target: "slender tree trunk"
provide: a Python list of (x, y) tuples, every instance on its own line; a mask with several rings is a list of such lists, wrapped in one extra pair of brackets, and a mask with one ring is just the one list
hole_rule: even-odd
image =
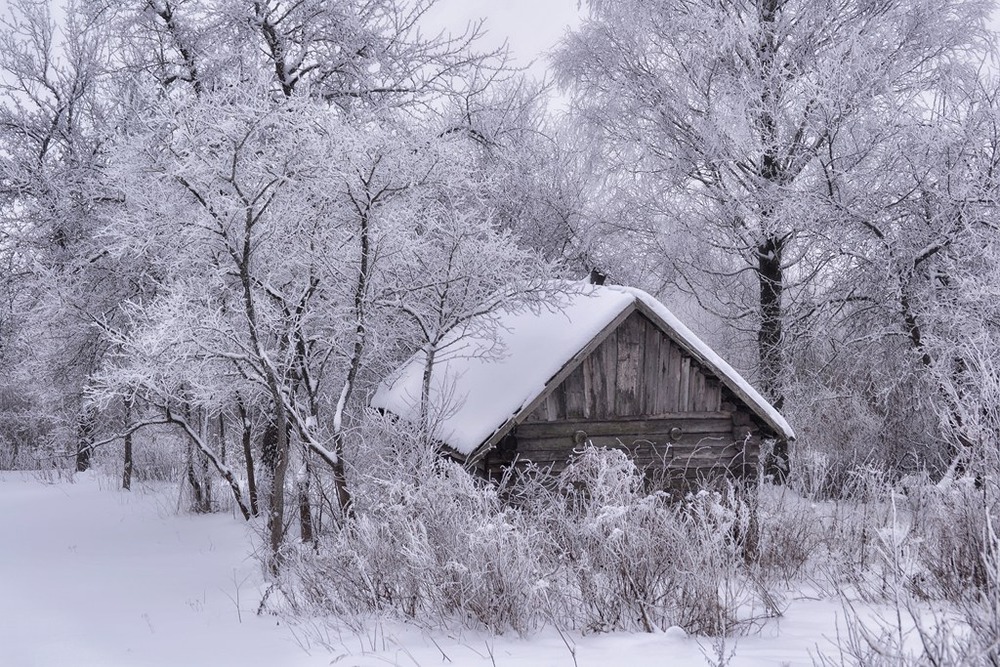
[[(208, 513), (210, 509), (210, 501), (207, 497), (203, 478), (199, 473), (198, 460), (194, 445), (189, 437), (187, 444), (185, 468), (186, 477), (192, 492), (192, 510), (197, 513)], [(186, 401), (183, 405), (185, 423), (191, 424), (192, 418), (190, 406)]]
[(129, 429), (131, 425), (133, 402), (129, 397), (124, 400), (124, 422), (126, 433), (124, 440), (124, 455), (122, 485), (123, 490), (130, 490), (133, 471), (133, 448), (132, 431)]
[(195, 460), (195, 455), (193, 443), (189, 442), (187, 444), (185, 458), (185, 476), (192, 493), (192, 504), (191, 508), (194, 512), (201, 513), (205, 513), (204, 504), (204, 492), (199, 478)]
[(274, 425), (277, 432), (276, 437), (274, 457), (274, 466), (271, 477), (270, 500), (268, 516), (268, 531), (271, 554), (270, 571), (276, 575), (280, 568), (280, 562), (281, 546), (284, 540), (285, 484), (287, 475), (289, 446), (287, 414), (278, 391), (272, 391), (275, 399)]
[[(948, 425), (956, 438), (948, 443), (949, 454), (952, 460), (952, 469), (956, 475), (964, 474), (966, 467), (966, 462), (974, 450), (975, 441), (969, 435), (956, 400), (961, 398), (961, 388), (967, 368), (964, 360), (960, 356), (952, 366), (950, 380), (938, 378), (935, 381), (939, 395), (944, 403)], [(923, 340), (923, 334), (916, 314), (913, 309), (905, 287), (901, 285), (900, 302), (903, 319), (912, 348), (918, 354), (922, 366), (933, 374), (934, 361)], [(954, 396), (947, 385), (949, 380), (955, 389)]]
[(310, 498), (310, 489), (312, 469), (309, 459), (309, 451), (307, 446), (303, 445), (302, 449), (303, 461), (300, 477), (296, 482), (299, 514), (300, 536), (302, 543), (313, 543), (315, 538), (314, 523)]
[(245, 519), (249, 520), (251, 514), (244, 501), (241, 488), (231, 469), (220, 461), (218, 456), (204, 439), (204, 433), (200, 433), (193, 429), (189, 422), (185, 419), (173, 417), (169, 408), (165, 408), (165, 417), (167, 423), (179, 425), (188, 437), (188, 446), (196, 446), (199, 452), (206, 462), (211, 464), (227, 483), (232, 493), (233, 498)]
[(219, 452), (221, 463), (227, 464), (226, 428), (225, 425), (225, 413), (220, 411), (218, 418), (218, 435), (220, 452)]
[(431, 436), (432, 418), (430, 400), (430, 389), (432, 377), (433, 367), (436, 355), (436, 345), (433, 343), (428, 343), (425, 364), (423, 371), (421, 387), (420, 420), (422, 431), (422, 436), (429, 440)]
[(262, 339), (254, 292), (255, 281), (251, 273), (251, 268), (254, 251), (254, 228), (260, 221), (263, 210), (255, 212), (253, 203), (248, 199), (244, 199), (245, 208), (242, 238), (238, 251), (233, 248), (233, 255), (237, 263), (243, 295), (243, 306), (250, 343), (272, 401), (273, 416), (272, 423), (276, 431), (267, 525), (270, 551), (269, 569), (273, 575), (277, 575), (281, 565), (281, 548), (284, 538), (285, 491), (289, 454), (289, 420), (284, 401), (287, 387), (286, 378), (273, 365), (268, 346)]
[(344, 460), (345, 449), (344, 416), (348, 406), (361, 365), (367, 337), (366, 316), (366, 298), (372, 258), (371, 244), (370, 213), (372, 202), (370, 197), (362, 201), (355, 201), (359, 214), (359, 241), (360, 249), (358, 274), (354, 290), (355, 338), (348, 373), (334, 415), (333, 441), (335, 460), (332, 471), (339, 506), (344, 519), (351, 514), (352, 500), (347, 481)]
[(247, 477), (248, 492), (250, 504), (250, 510), (253, 516), (259, 516), (260, 511), (259, 507), (258, 492), (255, 471), (254, 458), (252, 448), (252, 424), (246, 409), (241, 400), (237, 398), (237, 408), (239, 413), (242, 426), (242, 444)]
[(343, 453), (345, 446), (345, 438), (342, 430), (337, 430), (334, 435), (333, 442), (336, 459), (332, 468), (333, 479), (339, 507), (343, 517), (349, 517), (352, 512), (352, 497), (347, 482)]
[[(211, 512), (213, 504), (213, 481), (210, 469), (210, 463), (207, 457), (199, 448), (198, 453), (198, 459), (201, 465), (200, 476), (204, 491), (204, 512)], [(200, 420), (201, 440), (205, 445), (210, 446), (209, 430), (210, 420), (207, 414), (202, 413)]]
[(91, 465), (92, 451), (94, 440), (94, 435), (96, 428), (94, 411), (90, 408), (81, 408), (80, 412), (77, 418), (77, 435), (76, 472), (84, 472), (90, 469)]

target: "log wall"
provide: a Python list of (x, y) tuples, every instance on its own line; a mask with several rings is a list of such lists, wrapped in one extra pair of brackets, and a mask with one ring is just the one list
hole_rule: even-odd
[(726, 474), (744, 477), (753, 474), (758, 459), (761, 434), (755, 419), (708, 370), (703, 368), (640, 312), (634, 312), (519, 424), (503, 442), (480, 461), (479, 473), (498, 478), (509, 465), (524, 466), (531, 462), (557, 473), (564, 470), (570, 458), (586, 444), (625, 450), (650, 477), (668, 481), (671, 485), (686, 486), (697, 480), (717, 478)]
[(597, 420), (646, 416), (684, 412), (711, 412), (720, 410), (722, 399), (722, 384), (709, 374), (647, 318), (639, 312), (634, 312), (549, 395), (524, 421), (535, 422), (575, 419), (593, 419)]
[(649, 477), (667, 479), (680, 485), (688, 485), (696, 481), (715, 478), (728, 474), (739, 477), (752, 475), (758, 458), (760, 441), (759, 431), (750, 426), (735, 427), (731, 412), (666, 414), (662, 418), (607, 421), (568, 420), (559, 422), (525, 423), (518, 426), (510, 439), (484, 458), (481, 472), (491, 477), (498, 478), (509, 465), (526, 466), (530, 463), (550, 469), (553, 474), (563, 471), (571, 457), (588, 445), (625, 451)]

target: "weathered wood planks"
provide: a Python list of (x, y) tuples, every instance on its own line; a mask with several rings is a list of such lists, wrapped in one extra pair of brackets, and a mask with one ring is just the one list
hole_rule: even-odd
[(726, 475), (743, 477), (754, 473), (759, 453), (760, 428), (756, 420), (709, 369), (663, 332), (648, 316), (635, 309), (610, 325), (603, 340), (593, 342), (551, 381), (548, 393), (534, 401), (530, 411), (521, 414), (513, 432), (517, 447), (487, 453), (479, 465), (480, 473), (497, 478), (508, 466), (526, 466), (530, 462), (558, 474), (581, 447), (577, 434), (594, 446), (623, 450), (650, 476), (675, 480), (679, 484)]
[(529, 413), (524, 421), (558, 421), (568, 419), (606, 419), (675, 412), (702, 412), (719, 410), (722, 396), (721, 384), (641, 313), (633, 312), (544, 398), (538, 407)]
[(601, 421), (591, 420), (565, 420), (558, 422), (526, 422), (519, 425), (516, 431), (519, 439), (526, 440), (536, 437), (551, 437), (584, 429), (590, 435), (646, 434), (659, 432), (667, 433), (674, 428), (681, 428), (683, 432), (724, 435), (728, 437), (733, 428), (733, 418), (730, 412), (704, 412), (702, 413), (675, 413), (637, 418)]

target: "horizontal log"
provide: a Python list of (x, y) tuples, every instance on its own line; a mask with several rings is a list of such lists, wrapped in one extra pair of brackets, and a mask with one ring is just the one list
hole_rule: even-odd
[[(629, 456), (638, 468), (643, 469), (649, 467), (664, 467), (677, 470), (690, 469), (698, 469), (703, 470), (717, 468), (731, 468), (756, 463), (756, 459), (749, 458), (737, 453), (728, 453), (724, 456), (680, 456), (676, 457), (660, 456), (651, 453), (644, 456)], [(537, 452), (530, 455), (520, 454), (512, 461), (517, 464), (525, 464), (529, 462), (539, 465), (559, 464), (563, 468), (572, 458), (568, 457), (560, 457), (558, 452)], [(490, 467), (502, 467), (511, 463), (511, 461), (491, 463)]]
[[(633, 461), (639, 467), (652, 464), (657, 465), (663, 465), (671, 460), (669, 453), (653, 452), (648, 452), (638, 455), (632, 455), (626, 451), (627, 458)], [(540, 451), (528, 454), (526, 453), (518, 454), (517, 459), (522, 460), (529, 460), (537, 462), (542, 461), (568, 461), (573, 457), (567, 456), (563, 456), (561, 452)]]
[[(622, 447), (610, 447), (606, 449), (621, 451), (629, 458), (636, 460), (652, 461), (658, 462), (673, 459), (676, 455), (671, 448), (663, 446), (630, 449)], [(526, 458), (552, 460), (567, 460), (580, 454), (581, 450), (565, 448), (532, 448), (517, 452), (517, 457)], [(709, 454), (707, 455), (718, 459), (717, 455)], [(512, 456), (505, 460), (512, 460)]]
[(598, 434), (585, 432), (576, 438), (576, 433), (566, 433), (551, 436), (519, 435), (517, 439), (517, 446), (519, 450), (532, 446), (531, 443), (546, 443), (554, 448), (562, 448), (567, 446), (578, 447), (590, 442), (594, 447), (631, 447), (635, 444), (642, 445), (651, 445), (670, 444), (677, 447), (688, 446), (692, 447), (734, 443), (735, 441), (729, 432), (701, 433), (682, 432), (677, 440), (670, 431), (662, 431), (643, 434)]
[[(663, 455), (669, 452), (671, 457), (680, 457), (699, 456), (707, 458), (718, 458), (724, 456), (735, 456), (741, 453), (752, 454), (754, 450), (744, 450), (730, 440), (714, 442), (684, 443), (660, 443), (642, 440), (627, 444), (617, 441), (603, 443), (589, 443), (600, 449), (609, 449), (622, 451), (631, 456), (646, 455), (652, 453)], [(567, 458), (582, 453), (585, 447), (558, 440), (536, 440), (519, 445), (516, 453), (522, 456), (532, 455), (547, 455), (553, 458)], [(513, 457), (507, 456), (507, 460)]]
[(725, 452), (730, 450), (734, 453), (740, 451), (738, 444), (734, 442), (729, 438), (701, 438), (697, 440), (693, 439), (687, 440), (683, 439), (675, 443), (671, 443), (671, 448), (675, 456), (689, 456), (693, 455), (714, 456), (720, 456)]
[(557, 461), (537, 459), (539, 460), (519, 458), (514, 461), (513, 466), (517, 469), (526, 469), (529, 465), (533, 465), (554, 475), (561, 473), (567, 466), (567, 461), (563, 460), (555, 460)]
[(686, 432), (697, 433), (720, 433), (731, 434), (733, 429), (731, 414), (720, 412), (706, 412), (704, 413), (677, 413), (652, 417), (603, 421), (595, 420), (570, 420), (535, 422), (525, 422), (517, 426), (516, 432), (519, 438), (552, 437), (568, 434), (581, 430), (591, 435), (639, 435), (658, 432), (665, 433), (674, 428), (679, 428)]
[[(664, 452), (668, 449), (678, 455), (689, 455), (699, 453), (704, 455), (721, 456), (729, 452), (735, 453), (743, 451), (749, 454), (759, 453), (759, 441), (753, 438), (748, 442), (734, 440), (729, 433), (705, 434), (683, 434), (679, 440), (673, 440), (670, 433), (651, 433), (646, 435), (616, 436), (589, 436), (585, 442), (578, 442), (567, 434), (557, 437), (535, 438), (518, 437), (516, 451), (523, 455), (529, 453), (548, 452), (554, 457), (564, 458), (581, 451), (587, 446), (622, 450), (634, 454), (650, 451)], [(491, 456), (497, 456), (495, 449)]]
[[(695, 467), (677, 468), (654, 465), (640, 466), (639, 471), (654, 488), (665, 488), (669, 490), (685, 492), (696, 488), (703, 483), (711, 483), (720, 479), (752, 477), (757, 469), (753, 466), (727, 466), (718, 464), (710, 467)], [(518, 460), (513, 466), (515, 470), (524, 470), (530, 465), (534, 465), (553, 477), (563, 473), (567, 467), (566, 461), (536, 461)], [(505, 474), (507, 467), (500, 467), (495, 469), (490, 469), (487, 474), (494, 480), (498, 480)]]
[(685, 469), (689, 468), (704, 469), (709, 469), (717, 467), (731, 468), (731, 467), (744, 465), (749, 462), (744, 456), (740, 455), (715, 458), (713, 457), (676, 457), (667, 462), (667, 467), (674, 469)]

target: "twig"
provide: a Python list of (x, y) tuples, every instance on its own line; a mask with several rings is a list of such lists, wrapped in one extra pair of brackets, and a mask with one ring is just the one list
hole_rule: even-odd
[(575, 643), (571, 644), (563, 632), (559, 627), (558, 624), (553, 624), (557, 632), (570, 653), (573, 661), (574, 667), (578, 667)]
[(256, 615), (259, 616), (264, 612), (266, 605), (267, 601), (275, 587), (276, 587), (276, 583), (272, 582), (267, 589), (260, 602), (257, 610)]
[(434, 638), (434, 637), (428, 634), (428, 636), (432, 642), (442, 655), (443, 661), (452, 662), (450, 658), (443, 650)]
[(486, 648), (493, 667), (496, 667), (495, 657), (493, 651), (493, 647), (484, 639), (484, 644)]

